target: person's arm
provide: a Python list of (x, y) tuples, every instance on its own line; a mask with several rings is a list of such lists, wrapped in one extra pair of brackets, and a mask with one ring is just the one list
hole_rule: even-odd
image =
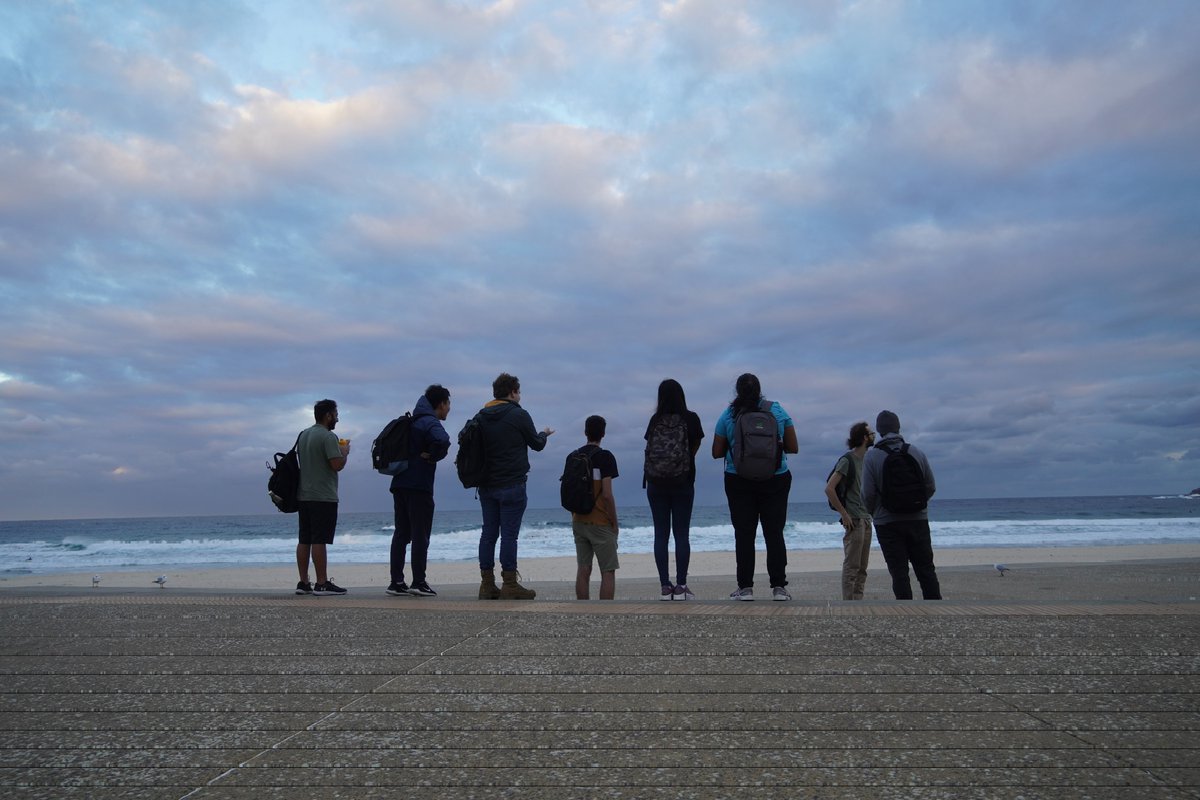
[(794, 425), (792, 426), (787, 426), (784, 431), (783, 444), (784, 452), (788, 454), (798, 454), (798, 441)]
[(824, 492), (830, 504), (838, 513), (841, 519), (843, 526), (849, 529), (853, 524), (849, 514), (837, 495), (836, 488), (845, 477), (836, 468), (830, 476), (824, 489)]
[(936, 484), (933, 471), (928, 462), (923, 452), (921, 452), (921, 460), (924, 468), (926, 491), (926, 499), (932, 498), (936, 491)]
[[(339, 455), (333, 456), (328, 456), (328, 462), (331, 468), (336, 472), (342, 471), (346, 465), (351, 446), (349, 442), (343, 445), (334, 435), (332, 444)], [(325, 453), (329, 453), (328, 446)]]
[(546, 446), (548, 437), (554, 433), (553, 429), (546, 427), (540, 432), (536, 431), (531, 416), (523, 409), (518, 408), (512, 413), (521, 413), (521, 419), (518, 427), (527, 445), (534, 451), (542, 451)]
[(441, 460), (447, 455), (450, 444), (449, 436), (440, 422), (435, 421), (429, 429), (426, 450), (420, 454), (421, 458), (431, 463), (435, 463)]
[(612, 477), (604, 477), (601, 481), (601, 496), (609, 513), (612, 522), (612, 526), (614, 533), (619, 533), (619, 528), (616, 504), (612, 486)]
[(869, 513), (874, 514), (878, 505), (878, 491), (877, 493), (875, 471), (878, 467), (879, 459), (875, 459), (875, 464), (871, 463), (874, 452), (874, 448), (868, 450), (863, 459), (862, 492), (864, 503)]
[(728, 451), (728, 442), (726, 438), (719, 434), (714, 434), (712, 448), (712, 457), (715, 459), (720, 459), (724, 457)]

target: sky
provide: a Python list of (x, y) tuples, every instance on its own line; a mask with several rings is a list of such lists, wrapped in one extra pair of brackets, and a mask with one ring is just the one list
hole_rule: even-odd
[[(491, 381), (503, 370), (518, 376), (534, 424), (557, 430), (528, 476), (532, 507), (556, 507), (558, 476), (590, 413), (604, 415), (621, 474), (615, 485), (619, 507), (646, 506), (640, 478), (643, 436), (662, 378), (677, 378), (704, 424), (697, 503), (722, 505), (721, 465), (707, 457), (713, 426), (745, 371), (794, 419), (801, 452), (791, 458), (793, 502), (817, 501), (851, 424), (890, 408), (933, 465), (942, 498), (1185, 493), (1200, 484), (1200, 3), (1180, 1), (663, 0), (273, 1), (8, 0), (0, 12), (0, 519), (269, 513), (265, 461), (311, 423), (314, 402), (332, 397), (353, 450), (340, 482), (343, 511), (388, 511), (388, 480), (369, 469), (370, 440), (434, 382), (451, 389), (450, 437), (491, 397)], [(475, 507), (445, 461), (435, 485), (438, 508)]]

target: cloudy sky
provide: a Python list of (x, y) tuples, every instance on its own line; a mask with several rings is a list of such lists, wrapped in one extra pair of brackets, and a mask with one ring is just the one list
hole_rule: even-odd
[[(323, 396), (340, 402), (340, 433), (356, 443), (341, 485), (344, 511), (389, 510), (386, 480), (369, 469), (369, 440), (434, 381), (452, 390), (451, 435), (485, 401), (500, 370), (519, 375), (534, 423), (558, 429), (529, 476), (533, 505), (554, 506), (561, 463), (592, 412), (607, 416), (622, 505), (640, 505), (641, 438), (662, 377), (681, 380), (709, 435), (739, 373), (753, 371), (795, 419), (801, 445), (792, 500), (815, 500), (851, 423), (889, 407), (931, 459), (945, 498), (1186, 492), (1200, 484), (1200, 12), (1194, 0), (1114, 1), (540, 0), (357, 0), (176, 2), (16, 0), (0, 10), (0, 519), (267, 512), (265, 458), (290, 444)], [(470, 508), (475, 501), (444, 467), (436, 487), (441, 508)], [(701, 458), (700, 503), (722, 504), (719, 463)]]

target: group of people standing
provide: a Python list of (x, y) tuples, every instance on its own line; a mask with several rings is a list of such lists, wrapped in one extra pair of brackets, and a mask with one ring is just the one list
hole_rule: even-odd
[[(714, 426), (711, 455), (724, 463), (724, 487), (734, 532), (737, 586), (730, 599), (753, 601), (757, 530), (762, 528), (772, 600), (788, 601), (787, 550), (784, 535), (792, 477), (786, 457), (799, 451), (793, 420), (778, 402), (765, 400), (758, 377), (747, 372), (736, 379), (736, 394)], [(889, 448), (903, 446), (922, 467), (926, 500), (937, 488), (925, 455), (900, 437), (898, 417), (886, 410), (875, 421), (882, 441), (873, 448), (875, 434), (864, 421), (851, 427), (847, 453), (839, 459), (824, 489), (844, 528), (843, 600), (861, 600), (864, 588), (873, 525), (892, 579), (896, 599), (913, 598), (907, 570), (911, 562), (925, 599), (940, 599), (926, 512), (896, 513), (881, 504), (881, 470)], [(474, 417), (484, 444), (487, 477), (477, 490), (482, 514), (478, 556), (481, 578), (478, 599), (534, 599), (536, 591), (521, 584), (517, 568), (518, 538), (527, 500), (528, 451), (543, 451), (554, 429), (538, 429), (522, 405), (520, 380), (504, 372), (493, 381), (493, 398)], [(695, 600), (688, 583), (690, 556), (689, 531), (695, 496), (695, 458), (705, 434), (699, 416), (688, 408), (680, 382), (668, 378), (659, 384), (656, 410), (647, 424), (644, 484), (654, 526), (654, 555), (663, 601)], [(389, 595), (437, 596), (425, 575), (434, 513), (433, 489), (437, 463), (447, 456), (451, 439), (442, 424), (450, 414), (450, 391), (435, 383), (418, 400), (411, 416), (409, 467), (392, 478), (395, 529), (391, 545)], [(337, 477), (350, 453), (350, 443), (333, 435), (338, 419), (336, 402), (324, 399), (314, 406), (315, 425), (301, 433), (296, 445), (300, 462), (298, 570), (297, 594), (345, 594), (327, 576), (327, 547), (334, 540), (337, 515)], [(589, 512), (571, 514), (577, 557), (576, 598), (588, 599), (593, 562), (600, 568), (600, 599), (614, 598), (619, 522), (611, 481), (619, 475), (615, 455), (602, 447), (607, 421), (595, 414), (585, 420), (583, 451), (592, 468), (594, 503)], [(675, 543), (675, 580), (670, 580), (670, 539)], [(404, 580), (405, 561), (411, 546), (411, 585)], [(316, 583), (309, 583), (309, 561), (316, 573)], [(497, 543), (499, 547), (500, 583), (496, 579)]]

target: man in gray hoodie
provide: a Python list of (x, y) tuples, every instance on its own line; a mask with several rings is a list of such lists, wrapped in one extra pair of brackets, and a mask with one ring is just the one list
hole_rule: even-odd
[(862, 485), (863, 501), (873, 517), (877, 539), (891, 575), (895, 599), (910, 600), (913, 596), (909, 573), (910, 562), (921, 588), (925, 600), (942, 600), (933, 557), (928, 512), (924, 502), (915, 503), (921, 507), (915, 510), (889, 509), (886, 495), (892, 492), (885, 488), (883, 466), (890, 453), (905, 449), (914, 459), (921, 474), (914, 477), (924, 485), (914, 486), (918, 501), (923, 493), (925, 502), (935, 494), (936, 486), (933, 472), (924, 453), (914, 446), (906, 443), (900, 435), (900, 421), (895, 413), (884, 409), (877, 417), (876, 430), (881, 438), (864, 456)]

